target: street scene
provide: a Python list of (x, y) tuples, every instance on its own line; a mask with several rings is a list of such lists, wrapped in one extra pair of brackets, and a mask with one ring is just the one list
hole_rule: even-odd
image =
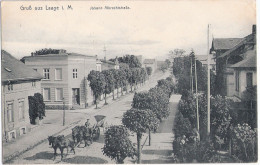
[[(2, 142), (1, 151), (3, 164), (136, 164), (213, 163), (258, 163), (257, 106), (257, 39), (256, 6), (255, 1), (212, 1), (182, 2), (178, 1), (124, 2), (83, 1), (31, 2), (1, 2), (2, 16), (1, 87), (1, 114)], [(240, 13), (241, 9), (248, 12), (245, 16)]]

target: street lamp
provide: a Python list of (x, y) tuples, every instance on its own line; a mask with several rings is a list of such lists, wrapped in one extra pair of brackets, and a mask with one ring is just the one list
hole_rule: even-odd
[(63, 99), (63, 126), (65, 126), (65, 99), (63, 97), (62, 101)]

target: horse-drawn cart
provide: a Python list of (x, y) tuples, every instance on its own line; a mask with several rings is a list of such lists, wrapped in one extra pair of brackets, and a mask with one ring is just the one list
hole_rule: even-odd
[(93, 135), (92, 133), (93, 139), (94, 140), (98, 140), (100, 135), (100, 127), (104, 128), (105, 126), (105, 120), (106, 116), (102, 115), (98, 115), (94, 116), (97, 123), (95, 124), (93, 128), (94, 128)]

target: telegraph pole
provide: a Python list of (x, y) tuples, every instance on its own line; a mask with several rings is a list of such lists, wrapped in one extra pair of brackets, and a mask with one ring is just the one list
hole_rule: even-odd
[(191, 74), (191, 91), (193, 94), (193, 70), (192, 72), (193, 68), (192, 69), (193, 62), (192, 57), (192, 53), (190, 54), (191, 64), (191, 72), (190, 70)]
[(197, 121), (197, 125), (198, 137), (199, 135), (198, 139), (200, 140), (200, 136), (199, 129), (200, 129), (199, 124), (199, 113), (198, 102), (198, 98), (197, 83), (197, 76), (196, 61), (196, 57), (195, 60), (195, 85), (196, 99), (196, 113)]
[(210, 24), (208, 24), (207, 37), (207, 53), (208, 57), (207, 58), (207, 71), (208, 75), (207, 77), (208, 81), (207, 86), (207, 101), (208, 99), (207, 104), (207, 120), (208, 118), (207, 123), (207, 134), (209, 137), (210, 133), (210, 60), (209, 45), (209, 32)]

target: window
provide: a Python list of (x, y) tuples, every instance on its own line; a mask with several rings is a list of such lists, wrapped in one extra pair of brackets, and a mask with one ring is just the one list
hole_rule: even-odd
[(12, 91), (13, 89), (13, 84), (8, 84), (8, 91)]
[(60, 68), (56, 68), (55, 71), (55, 80), (62, 80), (62, 69)]
[(36, 87), (36, 82), (34, 81), (32, 81), (32, 87)]
[(61, 88), (56, 88), (56, 101), (62, 101), (63, 99), (63, 89)]
[(77, 69), (73, 69), (73, 79), (77, 79)]
[(26, 127), (22, 127), (21, 129), (20, 127), (20, 135), (26, 134)]
[(43, 73), (44, 79), (49, 80), (50, 79), (49, 72), (50, 69), (46, 68), (44, 70), (43, 68)]
[(14, 116), (13, 109), (13, 102), (9, 103), (7, 103), (7, 121), (10, 122), (14, 122), (14, 118), (13, 114)]
[(34, 68), (33, 71), (34, 69), (37, 73), (37, 69)]
[(235, 78), (236, 82), (235, 83), (236, 91), (240, 92), (239, 91), (239, 87), (240, 81), (239, 75), (240, 77), (239, 71), (236, 71), (235, 74)]
[(50, 101), (50, 88), (44, 88), (43, 97), (44, 97), (44, 101)]
[(247, 87), (252, 87), (253, 85), (253, 73), (250, 73), (250, 72), (246, 74), (246, 79)]
[(19, 116), (19, 120), (21, 120), (25, 118), (24, 114), (25, 116), (24, 111), (24, 100), (19, 100), (18, 106)]

